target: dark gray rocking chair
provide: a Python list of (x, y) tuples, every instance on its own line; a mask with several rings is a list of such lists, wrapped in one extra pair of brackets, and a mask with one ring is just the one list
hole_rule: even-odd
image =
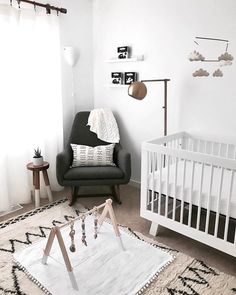
[[(77, 113), (74, 120), (69, 140), (65, 148), (65, 150), (57, 155), (56, 164), (56, 170), (58, 183), (62, 186), (68, 186), (72, 188), (70, 197), (68, 197), (70, 207), (74, 203), (78, 195), (78, 190), (80, 186), (91, 186), (106, 185), (110, 186), (112, 196), (114, 201), (121, 204), (119, 189), (119, 185), (128, 183), (131, 175), (131, 157), (129, 153), (124, 150), (120, 144), (116, 144), (115, 146), (113, 158), (116, 167), (110, 166), (97, 166), (75, 167), (71, 168), (73, 158), (73, 154), (70, 143), (85, 145), (94, 147), (100, 145), (107, 145), (108, 143), (98, 139), (96, 134), (90, 131), (89, 126), (87, 126), (89, 111)], [(91, 196), (91, 193), (86, 195), (79, 195), (80, 197)], [(102, 194), (96, 194), (97, 196)]]

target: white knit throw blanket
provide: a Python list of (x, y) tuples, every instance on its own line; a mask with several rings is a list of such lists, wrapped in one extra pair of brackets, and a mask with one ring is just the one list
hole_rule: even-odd
[(91, 126), (90, 127), (90, 131), (96, 133), (98, 138), (104, 141), (111, 143), (117, 143), (121, 140), (120, 139), (119, 131), (117, 123), (111, 110), (110, 109), (106, 109), (100, 108), (102, 109), (95, 109), (91, 111), (89, 116), (87, 125)]

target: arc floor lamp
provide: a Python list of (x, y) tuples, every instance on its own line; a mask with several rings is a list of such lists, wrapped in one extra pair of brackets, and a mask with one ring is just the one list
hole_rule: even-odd
[(171, 80), (169, 79), (153, 79), (151, 80), (145, 80), (137, 81), (131, 84), (128, 89), (128, 95), (136, 99), (140, 100), (144, 99), (147, 93), (147, 89), (145, 83), (154, 82), (164, 82), (164, 103), (163, 107), (164, 113), (164, 136), (168, 135), (167, 134), (167, 83)]

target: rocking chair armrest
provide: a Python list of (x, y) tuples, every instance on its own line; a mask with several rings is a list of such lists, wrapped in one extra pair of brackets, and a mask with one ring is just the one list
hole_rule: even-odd
[(128, 183), (130, 179), (131, 175), (131, 157), (130, 153), (129, 153), (125, 150), (126, 149), (120, 148), (116, 150), (116, 163), (119, 168), (123, 171), (125, 178), (125, 179), (127, 182)]
[(56, 172), (58, 183), (61, 185), (63, 185), (64, 175), (69, 168), (70, 168), (72, 161), (72, 152), (69, 150), (67, 149), (57, 155), (56, 160)]

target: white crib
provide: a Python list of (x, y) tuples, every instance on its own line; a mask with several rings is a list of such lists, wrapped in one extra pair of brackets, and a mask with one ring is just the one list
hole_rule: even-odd
[(236, 257), (236, 182), (235, 178), (236, 164), (236, 145), (210, 141), (200, 138), (192, 136), (186, 132), (182, 132), (155, 140), (143, 143), (142, 148), (141, 202), (141, 216), (153, 222), (149, 233), (156, 234), (159, 225), (163, 226)]

